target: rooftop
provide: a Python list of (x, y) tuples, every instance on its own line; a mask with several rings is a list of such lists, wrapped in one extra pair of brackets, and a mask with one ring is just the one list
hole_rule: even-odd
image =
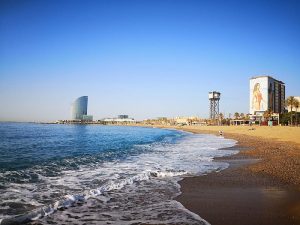
[(250, 78), (250, 80), (253, 79), (260, 78), (264, 78), (265, 77), (270, 78), (282, 84), (283, 84), (285, 83), (272, 77), (267, 75), (262, 75), (260, 76), (254, 76)]

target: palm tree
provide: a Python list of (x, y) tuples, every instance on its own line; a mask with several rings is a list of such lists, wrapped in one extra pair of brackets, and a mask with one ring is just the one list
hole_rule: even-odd
[(246, 120), (250, 120), (250, 118), (249, 114), (246, 114), (245, 118)]
[(245, 116), (244, 113), (241, 113), (240, 116), (243, 120)]
[(291, 119), (290, 117), (291, 122), (291, 126), (293, 123), (293, 112), (292, 110), (294, 106), (296, 98), (295, 100), (294, 96), (290, 96), (286, 99), (285, 104), (287, 107), (290, 107)]
[(234, 115), (235, 119), (238, 119), (240, 115), (238, 112), (235, 112)]
[(219, 117), (222, 121), (224, 118), (224, 117), (223, 113), (219, 113)]
[(300, 102), (296, 99), (295, 98), (294, 106), (296, 109), (296, 123), (298, 126), (298, 109), (300, 105)]
[(222, 120), (223, 122), (224, 117), (223, 113), (219, 113), (219, 122), (222, 126), (223, 125)]
[(272, 110), (268, 109), (270, 110), (266, 110), (263, 115), (263, 117), (266, 119), (264, 120), (269, 120), (272, 116), (273, 113)]

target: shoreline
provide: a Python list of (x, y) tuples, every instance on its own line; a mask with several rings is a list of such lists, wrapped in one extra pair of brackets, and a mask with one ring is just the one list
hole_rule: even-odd
[[(300, 147), (297, 143), (287, 142), (235, 133), (226, 133), (223, 137), (238, 140), (237, 145), (233, 147), (241, 150), (238, 154), (226, 157), (216, 158), (215, 160), (221, 161), (229, 163), (229, 168), (219, 172), (214, 172), (204, 176), (188, 177), (179, 182), (181, 186), (181, 194), (175, 199), (182, 204), (189, 210), (199, 215), (213, 225), (229, 224), (234, 225), (245, 225), (256, 224), (265, 225), (269, 224), (278, 225), (295, 225), (300, 224), (300, 179), (298, 169), (300, 168), (299, 159)], [(217, 134), (214, 130), (204, 130), (187, 127), (177, 128), (177, 129), (194, 133)]]
[[(241, 133), (234, 133), (235, 126), (230, 128), (234, 131), (224, 131), (224, 138), (235, 139), (237, 142), (235, 146), (218, 150), (239, 150), (240, 152), (234, 155), (223, 157), (214, 158), (214, 160), (228, 163), (229, 167), (219, 172), (214, 172), (201, 176), (187, 177), (179, 182), (181, 194), (174, 199), (179, 202), (189, 211), (196, 214), (213, 225), (229, 224), (230, 225), (250, 225), (254, 224), (265, 225), (269, 224), (278, 225), (300, 225), (300, 143), (292, 142), (293, 136), (286, 142), (276, 138), (277, 128), (264, 128), (257, 127), (255, 131), (248, 129), (251, 127), (244, 127)], [(218, 131), (225, 127), (210, 127), (188, 126), (181, 127), (161, 126), (155, 128), (178, 130), (191, 133), (208, 134), (218, 135)], [(255, 132), (265, 130), (274, 132), (268, 138), (257, 136)], [(296, 139), (300, 133), (295, 132)], [(286, 129), (291, 130), (288, 128), (279, 128), (278, 130)], [(245, 132), (251, 133), (253, 135), (246, 135)], [(181, 149), (178, 153), (185, 154)]]

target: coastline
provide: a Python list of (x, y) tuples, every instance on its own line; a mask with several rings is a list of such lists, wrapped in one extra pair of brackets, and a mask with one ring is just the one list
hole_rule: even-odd
[[(265, 225), (269, 224), (278, 225), (295, 225), (300, 224), (300, 150), (300, 144), (290, 141), (286, 142), (268, 138), (262, 138), (258, 136), (232, 132), (225, 132), (224, 137), (237, 140), (239, 143), (234, 147), (240, 150), (238, 154), (231, 156), (214, 159), (228, 162), (230, 167), (218, 173), (212, 173), (205, 176), (191, 177), (185, 178), (180, 182), (182, 194), (175, 199), (181, 203), (189, 210), (199, 215), (213, 225), (229, 224), (233, 225), (237, 224), (241, 225), (256, 224)], [(211, 130), (192, 127), (182, 127), (176, 129), (197, 133), (203, 133), (216, 134), (217, 126)]]
[[(223, 224), (238, 225), (256, 224), (263, 225), (271, 224), (278, 225), (296, 225), (300, 223), (300, 143), (290, 141), (294, 138), (298, 142), (300, 128), (292, 129), (296, 131), (287, 142), (277, 138), (278, 132), (286, 129), (292, 130), (288, 127), (277, 128), (255, 127), (256, 130), (251, 130), (250, 127), (245, 127), (235, 130), (235, 127), (210, 127), (188, 126), (181, 127), (157, 126), (157, 128), (174, 129), (181, 130), (193, 133), (202, 133), (218, 135), (218, 130), (223, 130), (225, 138), (233, 139), (238, 141), (237, 145), (229, 148), (241, 151), (238, 154), (226, 157), (215, 158), (214, 160), (230, 163), (228, 168), (219, 172), (210, 173), (204, 176), (189, 177), (185, 178), (179, 182), (182, 194), (174, 199), (179, 202), (187, 209), (196, 214), (213, 225)], [(269, 131), (269, 138), (259, 136), (261, 131)], [(249, 135), (245, 134), (247, 131)]]

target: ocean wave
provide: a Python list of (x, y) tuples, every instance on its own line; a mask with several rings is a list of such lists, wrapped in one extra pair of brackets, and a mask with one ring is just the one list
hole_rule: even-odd
[(96, 189), (92, 189), (85, 192), (81, 194), (73, 194), (75, 195), (69, 194), (64, 196), (64, 198), (51, 204), (37, 209), (27, 214), (20, 216), (9, 218), (3, 219), (0, 223), (1, 225), (10, 224), (21, 224), (26, 223), (37, 220), (52, 214), (60, 209), (66, 209), (79, 203), (83, 203), (89, 199), (89, 198), (94, 197), (105, 194), (107, 192), (121, 189), (128, 185), (131, 185), (137, 182), (148, 180), (152, 178), (160, 178), (180, 176), (188, 173), (185, 171), (174, 171), (168, 170), (170, 171), (146, 171), (140, 174), (124, 179), (113, 182), (113, 181), (108, 182), (108, 184), (102, 186)]
[[(33, 182), (22, 180), (25, 182), (7, 182), (1, 193), (2, 197), (3, 212), (8, 212), (9, 201), (21, 204), (25, 202), (30, 205), (23, 210), (28, 212), (19, 216), (11, 217), (2, 213), (5, 217), (0, 224), (23, 223), (38, 220), (42, 220), (50, 215), (52, 221), (56, 222), (61, 220), (70, 221), (80, 215), (75, 206), (79, 206), (89, 210), (105, 210), (113, 224), (119, 224), (115, 221), (121, 221), (126, 220), (118, 215), (118, 210), (126, 211), (131, 221), (146, 221), (145, 223), (155, 222), (155, 215), (159, 216), (168, 207), (173, 207), (172, 212), (166, 211), (164, 215), (165, 223), (188, 220), (192, 222), (188, 224), (206, 224), (201, 220), (188, 211), (184, 211), (176, 202), (171, 199), (179, 193), (177, 182), (181, 177), (205, 174), (213, 171), (217, 171), (227, 168), (227, 163), (213, 161), (214, 157), (229, 155), (238, 151), (218, 149), (235, 145), (235, 141), (208, 135), (178, 135), (175, 141), (169, 137), (159, 142), (134, 145), (130, 151), (120, 151), (114, 159), (106, 160), (93, 159), (93, 156), (84, 156), (81, 163), (80, 158), (76, 158), (78, 163), (76, 167), (68, 166), (59, 168), (60, 164), (34, 167), (29, 170), (17, 171), (21, 177), (25, 173), (35, 174), (38, 178)], [(147, 204), (141, 209), (137, 209), (136, 213), (127, 211), (126, 204), (133, 204), (129, 208), (136, 207), (141, 204)], [(52, 175), (44, 170), (51, 170), (52, 166), (57, 168), (58, 173)], [(119, 209), (115, 207), (116, 203), (113, 199), (117, 197), (120, 202), (125, 202), (119, 205)], [(126, 201), (127, 196), (136, 199), (133, 203)], [(110, 210), (115, 210), (115, 214), (109, 214), (106, 208), (111, 206)], [(81, 217), (93, 219), (87, 212)], [(152, 198), (144, 202), (145, 195), (151, 195)], [(5, 174), (7, 178), (15, 172), (9, 171)], [(72, 165), (74, 159), (67, 160), (67, 165)], [(180, 214), (180, 218), (172, 219), (175, 213)], [(96, 199), (96, 203), (90, 203)], [(68, 214), (63, 212), (67, 209)], [(160, 188), (160, 192), (155, 191)], [(148, 219), (143, 220), (143, 216)]]

